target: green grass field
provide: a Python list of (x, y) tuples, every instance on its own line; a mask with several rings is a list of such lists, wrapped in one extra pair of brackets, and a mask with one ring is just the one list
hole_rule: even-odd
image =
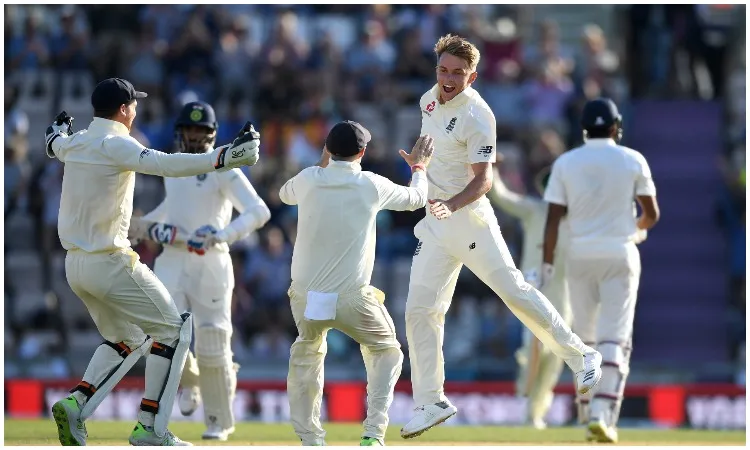
[[(410, 440), (400, 439), (398, 426), (391, 426), (385, 442), (389, 446), (414, 445), (420, 446), (453, 445), (583, 445), (584, 430), (580, 428), (554, 428), (542, 431), (521, 427), (470, 427), (448, 426), (436, 427), (418, 438)], [(222, 443), (199, 440), (203, 429), (202, 424), (175, 422), (169, 428), (178, 436), (197, 445), (251, 445), (264, 446), (301, 445), (289, 424), (240, 423), (228, 442)], [(745, 445), (746, 431), (655, 430), (621, 429), (619, 445)], [(55, 423), (51, 420), (5, 420), (4, 445), (59, 445)], [(128, 445), (127, 439), (134, 424), (130, 422), (92, 422), (87, 424), (89, 435), (88, 445)], [(328, 433), (326, 440), (329, 445), (358, 445), (362, 424), (328, 424), (324, 426)]]

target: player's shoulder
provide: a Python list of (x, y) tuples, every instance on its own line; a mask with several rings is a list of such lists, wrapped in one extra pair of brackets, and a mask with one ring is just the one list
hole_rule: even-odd
[(438, 102), (435, 93), (436, 85), (434, 85), (422, 95), (419, 102), (420, 109), (425, 110), (432, 104), (434, 109), (434, 103)]
[[(230, 170), (223, 172), (212, 172), (220, 179), (229, 182), (231, 182), (245, 178), (247, 178), (244, 172), (239, 168), (234, 168)], [(211, 175), (211, 173), (208, 174)]]
[(113, 145), (125, 148), (129, 147), (141, 149), (144, 148), (135, 138), (129, 135), (113, 134), (108, 134), (103, 137), (103, 143), (108, 146)]
[(639, 163), (645, 163), (646, 159), (644, 155), (638, 151), (632, 148), (618, 144), (616, 147), (621, 152), (627, 157)]
[(468, 89), (471, 89), (470, 95), (465, 107), (465, 113), (472, 123), (472, 121), (479, 124), (486, 124), (488, 121), (494, 124), (495, 120), (495, 116), (490, 107), (477, 91), (471, 88)]

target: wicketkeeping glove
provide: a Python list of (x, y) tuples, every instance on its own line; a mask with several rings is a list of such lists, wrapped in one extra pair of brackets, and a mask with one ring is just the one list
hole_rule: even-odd
[(251, 166), (256, 164), (259, 158), (260, 135), (254, 128), (252, 122), (247, 122), (232, 143), (215, 149), (212, 153), (214, 160), (214, 167), (217, 172), (224, 172), (236, 168), (244, 166)]
[(66, 111), (62, 111), (55, 119), (55, 120), (47, 129), (45, 134), (46, 146), (46, 153), (49, 158), (56, 158), (51, 146), (55, 139), (61, 136), (68, 137), (72, 132), (72, 123), (74, 118), (68, 115)]

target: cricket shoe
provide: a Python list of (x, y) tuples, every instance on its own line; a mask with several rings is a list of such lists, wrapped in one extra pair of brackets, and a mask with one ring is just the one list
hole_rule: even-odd
[(145, 426), (139, 422), (134, 428), (129, 438), (129, 443), (133, 446), (192, 446), (193, 444), (183, 441), (174, 435), (171, 431), (167, 430), (163, 437), (157, 435), (152, 426)]
[(429, 429), (444, 422), (457, 413), (457, 408), (445, 400), (436, 404), (424, 405), (415, 409), (417, 413), (401, 430), (401, 438), (408, 439), (419, 436)]
[(615, 427), (607, 425), (603, 418), (599, 419), (593, 419), (589, 422), (587, 430), (587, 440), (602, 443), (618, 443), (618, 433)]
[(538, 418), (534, 418), (529, 420), (528, 424), (532, 426), (534, 429), (539, 430), (543, 430), (547, 428), (547, 423), (542, 419)]
[(360, 446), (384, 446), (384, 443), (380, 440), (376, 438), (372, 437), (362, 437), (361, 439)]
[(602, 355), (596, 351), (594, 352), (583, 355), (584, 361), (584, 367), (582, 371), (576, 373), (577, 389), (579, 394), (584, 394), (586, 393), (598, 384), (601, 379), (602, 375), (601, 365), (602, 361)]
[(58, 435), (61, 445), (66, 446), (86, 446), (87, 431), (84, 422), (80, 419), (81, 409), (77, 401), (72, 395), (56, 402), (52, 408), (52, 414), (58, 429)]
[(179, 398), (179, 407), (181, 412), (183, 416), (189, 416), (193, 414), (198, 408), (201, 402), (201, 396), (199, 387), (193, 387), (189, 388), (182, 388)]
[(202, 439), (207, 440), (212, 440), (227, 441), (228, 437), (235, 431), (235, 428), (233, 427), (226, 429), (224, 429), (218, 425), (213, 424), (208, 426), (207, 430), (202, 434)]

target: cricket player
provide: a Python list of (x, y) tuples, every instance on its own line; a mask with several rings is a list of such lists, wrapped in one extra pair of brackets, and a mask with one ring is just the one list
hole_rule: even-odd
[(455, 415), (457, 411), (444, 394), (444, 361), (442, 351), (445, 315), (450, 305), (460, 270), (464, 264), (497, 294), (532, 333), (555, 354), (563, 359), (576, 375), (578, 390), (585, 393), (599, 382), (601, 354), (586, 345), (573, 333), (545, 296), (527, 282), (517, 268), (503, 239), (493, 210), (485, 194), (491, 189), (496, 148), (495, 118), (491, 110), (471, 84), (476, 80), (480, 54), (475, 46), (460, 36), (447, 35), (440, 38), (435, 47), (437, 58), (437, 84), (422, 96), (420, 103), (422, 114), (422, 134), (434, 136), (436, 149), (428, 175), (428, 206), (426, 217), (416, 225), (414, 234), (420, 240), (413, 258), (406, 309), (406, 326), (411, 368), (411, 376), (416, 414), (401, 430), (401, 437), (412, 438)]
[(412, 211), (425, 206), (427, 197), (426, 168), (434, 148), (432, 137), (421, 135), (410, 154), (400, 149), (400, 154), (413, 170), (410, 187), (400, 186), (383, 177), (361, 169), (360, 164), (371, 134), (357, 122), (345, 121), (334, 126), (327, 137), (321, 160), (318, 165), (305, 169), (280, 188), (280, 198), (285, 204), (298, 205), (299, 221), (291, 268), (292, 281), (289, 291), (291, 307), (299, 335), (291, 348), (287, 389), (289, 397), (292, 424), (303, 445), (325, 445), (325, 433), (319, 421), (323, 390), (323, 372), (328, 329), (335, 328), (344, 332), (360, 344), (367, 374), (367, 412), (360, 446), (383, 446), (388, 422), (387, 414), (402, 367), (403, 357), (392, 320), (384, 305), (385, 295), (370, 284), (374, 264), (376, 237), (376, 215), (381, 210)]
[[(544, 243), (543, 278), (550, 279), (557, 266), (558, 227), (564, 215), (569, 229), (569, 245), (565, 264), (573, 311), (573, 327), (585, 342), (595, 345), (603, 357), (602, 381), (588, 396), (578, 395), (579, 421), (588, 422), (587, 439), (602, 442), (616, 442), (618, 438), (616, 428), (629, 369), (634, 315), (641, 268), (639, 254), (636, 245), (646, 239), (646, 231), (655, 225), (660, 216), (655, 187), (648, 164), (639, 152), (617, 144), (622, 135), (622, 119), (615, 104), (609, 99), (603, 98), (590, 101), (584, 107), (581, 120), (585, 144), (560, 156), (554, 164), (544, 198), (549, 203)], [(639, 218), (634, 215), (634, 201), (640, 203), (642, 214)]]
[[(195, 230), (182, 245), (170, 245), (171, 235), (167, 233), (142, 233), (136, 238), (157, 240), (165, 248), (155, 262), (155, 275), (162, 281), (174, 300), (178, 311), (192, 311), (195, 330), (195, 356), (188, 351), (186, 367), (182, 375), (182, 392), (178, 401), (183, 415), (192, 415), (203, 398), (204, 418), (207, 429), (202, 438), (225, 441), (234, 430), (234, 419), (232, 405), (236, 389), (238, 366), (233, 362), (230, 342), (232, 333), (231, 305), (234, 282), (229, 246), (233, 242), (262, 227), (270, 218), (270, 211), (240, 169), (230, 171), (175, 178), (164, 178), (166, 197), (156, 209), (138, 220), (184, 230)], [(198, 101), (185, 104), (179, 114), (175, 124), (175, 151), (189, 154), (202, 154), (212, 152), (216, 141), (218, 125), (212, 105)], [(241, 213), (235, 220), (231, 221), (233, 208)]]
[[(556, 259), (555, 274), (550, 282), (542, 286), (540, 276), (542, 268), (542, 249), (547, 211), (547, 205), (542, 198), (529, 195), (521, 195), (508, 189), (495, 168), (493, 187), (487, 194), (491, 202), (521, 221), (523, 232), (523, 251), (521, 270), (526, 280), (545, 295), (563, 318), (566, 324), (570, 325), (572, 318), (564, 267), (564, 260)], [(550, 408), (554, 397), (553, 391), (557, 384), (563, 368), (563, 361), (542, 344), (528, 329), (524, 327), (522, 347), (516, 353), (519, 369), (516, 387), (517, 395), (528, 397), (528, 422), (537, 429), (547, 428), (544, 419)], [(534, 183), (539, 195), (543, 195), (550, 173), (550, 167), (545, 167), (536, 174)], [(556, 250), (556, 255), (564, 255), (566, 242), (564, 220), (561, 224), (561, 235)]]
[(71, 390), (72, 395), (55, 403), (51, 409), (62, 445), (85, 445), (87, 436), (85, 421), (141, 356), (147, 355), (145, 374), (145, 391), (138, 415), (138, 421), (129, 438), (131, 445), (192, 445), (177, 438), (167, 428), (182, 371), (191, 339), (192, 317), (189, 313), (181, 315), (165, 287), (132, 250), (127, 237), (133, 206), (135, 173), (182, 177), (217, 171), (222, 172), (257, 162), (259, 141), (250, 130), (243, 129), (233, 143), (205, 154), (167, 154), (142, 147), (130, 134), (138, 99), (146, 98), (146, 94), (135, 90), (131, 83), (119, 78), (110, 78), (99, 83), (94, 90), (91, 99), (95, 117), (88, 128), (71, 135), (72, 119), (63, 111), (46, 131), (46, 152), (49, 157), (55, 157), (65, 164), (58, 227), (60, 240), (67, 253), (65, 264), (67, 279), (72, 290), (84, 302), (104, 341), (96, 350), (81, 382)]

